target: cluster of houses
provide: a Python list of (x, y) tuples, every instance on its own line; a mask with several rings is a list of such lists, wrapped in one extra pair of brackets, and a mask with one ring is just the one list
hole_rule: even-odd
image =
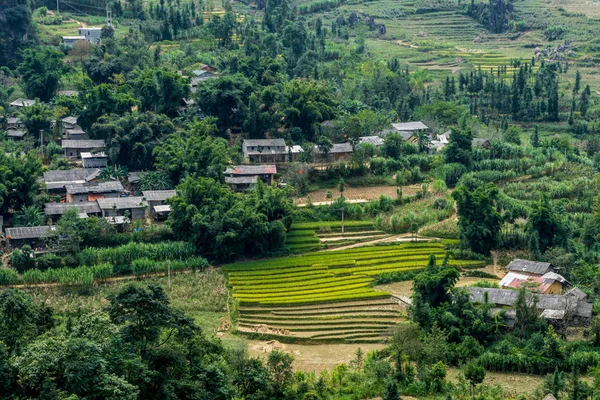
[[(242, 144), (242, 150), (244, 159), (251, 164), (257, 164), (272, 163), (277, 164), (298, 161), (300, 156), (305, 150), (299, 145), (287, 146), (284, 139), (245, 139)], [(449, 132), (437, 135), (430, 133), (429, 127), (422, 122), (416, 122), (394, 123), (391, 128), (381, 132), (376, 136), (367, 136), (359, 138), (359, 143), (367, 143), (377, 148), (384, 144), (384, 138), (392, 133), (397, 133), (404, 141), (414, 144), (418, 143), (417, 132), (424, 132), (429, 136), (428, 151), (441, 151), (449, 142)], [(354, 149), (350, 142), (333, 144), (327, 155), (316, 145), (312, 150), (312, 162), (332, 162), (343, 161), (351, 159)], [(476, 138), (472, 143), (474, 147), (488, 147), (490, 143), (488, 139)]]
[(96, 44), (100, 42), (102, 29), (101, 27), (82, 27), (78, 29), (78, 34), (71, 36), (62, 36), (62, 43), (66, 48), (71, 48), (79, 41), (83, 41), (87, 42), (91, 44)]
[(500, 288), (489, 288), (471, 287), (467, 288), (473, 302), (494, 304), (493, 314), (503, 311), (508, 327), (514, 326), (516, 315), (514, 308), (518, 295), (517, 289), (524, 287), (535, 294), (535, 299), (533, 303), (540, 313), (540, 317), (545, 319), (552, 323), (565, 323), (569, 325), (588, 325), (592, 318), (592, 304), (585, 293), (576, 287), (572, 287), (564, 277), (557, 273), (555, 266), (547, 262), (539, 262), (519, 259), (515, 259), (508, 266), (508, 272), (499, 284)]
[[(65, 201), (58, 203), (46, 203), (44, 209), (47, 218), (52, 221), (60, 219), (67, 210), (76, 209), (80, 218), (98, 217), (103, 218), (110, 224), (119, 228), (129, 223), (133, 220), (142, 220), (150, 216), (158, 220), (164, 220), (170, 212), (170, 206), (166, 204), (166, 200), (177, 195), (175, 190), (155, 190), (143, 191), (140, 196), (131, 196), (123, 187), (120, 181), (96, 182), (94, 177), (99, 170), (91, 172), (85, 168), (65, 171), (50, 171), (46, 172), (43, 179), (54, 193), (65, 193)], [(50, 230), (55, 229), (53, 225), (46, 226), (5, 228), (5, 234), (7, 245), (10, 250), (29, 244), (33, 249), (41, 250), (44, 246), (44, 239)], [(91, 182), (86, 180), (91, 177)]]

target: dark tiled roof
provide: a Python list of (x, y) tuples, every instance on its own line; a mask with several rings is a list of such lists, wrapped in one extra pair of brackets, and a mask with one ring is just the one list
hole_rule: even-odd
[(68, 209), (75, 208), (77, 209), (79, 213), (93, 214), (102, 212), (99, 206), (96, 201), (92, 202), (85, 202), (63, 203), (45, 203), (45, 213), (48, 215), (61, 215), (65, 213)]
[(99, 148), (104, 148), (104, 140), (62, 140), (62, 148), (84, 149)]
[[(51, 230), (51, 226), (37, 226), (33, 227), (24, 227), (6, 228), (6, 236), (10, 239), (31, 239), (40, 238), (47, 234)], [(56, 229), (52, 226), (52, 230)]]
[(109, 210), (114, 208), (118, 209), (139, 208), (146, 208), (147, 204), (143, 197), (122, 197), (118, 198), (111, 198), (97, 199), (98, 204), (102, 210)]
[(254, 147), (254, 146), (269, 147), (286, 147), (285, 140), (283, 139), (245, 139), (243, 142), (244, 145)]
[(169, 198), (174, 197), (177, 195), (175, 190), (151, 190), (147, 191), (143, 191), (142, 193), (144, 198), (148, 201), (164, 201)]
[(54, 170), (46, 171), (43, 176), (43, 180), (47, 183), (52, 182), (71, 182), (82, 181), (88, 179), (92, 175), (100, 170), (96, 168), (76, 168), (69, 170)]
[(226, 174), (235, 175), (248, 175), (271, 174), (277, 174), (277, 169), (275, 165), (236, 165), (226, 170)]
[(67, 192), (71, 194), (101, 193), (116, 192), (123, 192), (124, 189), (120, 181), (109, 181), (107, 182), (103, 182), (87, 184), (76, 183), (70, 184), (65, 185)]
[(552, 264), (545, 262), (539, 262), (520, 259), (515, 259), (507, 267), (509, 271), (531, 273), (529, 274), (543, 275), (548, 272), (552, 272), (554, 268), (553, 268)]

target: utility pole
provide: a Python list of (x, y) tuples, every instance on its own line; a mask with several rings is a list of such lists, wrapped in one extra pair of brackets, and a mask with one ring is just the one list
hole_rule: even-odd
[(344, 231), (344, 207), (341, 207), (341, 232), (343, 235)]
[(59, 12), (59, 0), (57, 0), (56, 3), (56, 13), (58, 16)]
[(110, 27), (112, 26), (112, 12), (107, 2), (106, 11), (106, 25)]
[(44, 149), (43, 134), (43, 130), (40, 130), (40, 141), (42, 156), (44, 155)]
[(170, 291), (171, 287), (171, 277), (170, 270), (171, 262), (172, 261), (168, 260), (168, 287)]

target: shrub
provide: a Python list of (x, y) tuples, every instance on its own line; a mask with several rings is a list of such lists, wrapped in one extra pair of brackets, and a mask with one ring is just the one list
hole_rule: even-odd
[(16, 249), (11, 252), (10, 257), (10, 261), (11, 265), (19, 271), (22, 271), (34, 267), (35, 263), (34, 252), (32, 248), (28, 245), (24, 245), (21, 249)]

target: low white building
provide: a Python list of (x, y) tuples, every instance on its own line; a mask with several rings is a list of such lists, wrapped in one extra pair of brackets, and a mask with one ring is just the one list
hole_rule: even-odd
[(81, 154), (82, 166), (85, 168), (103, 168), (107, 166), (108, 158), (104, 152), (95, 153), (87, 152), (82, 152)]
[(81, 41), (85, 41), (86, 37), (84, 36), (79, 35), (75, 36), (63, 36), (62, 39), (62, 43), (65, 47), (69, 48), (72, 48), (76, 42)]

